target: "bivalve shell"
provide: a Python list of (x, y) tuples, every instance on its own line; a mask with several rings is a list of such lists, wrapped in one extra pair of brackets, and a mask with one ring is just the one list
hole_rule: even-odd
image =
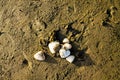
[(71, 55), (67, 57), (66, 60), (71, 63), (74, 61), (75, 57), (74, 55)]
[(63, 43), (69, 43), (69, 39), (68, 38), (64, 38), (63, 41)]
[(65, 43), (63, 46), (63, 48), (67, 50), (72, 48), (72, 45), (68, 43)]
[(61, 58), (65, 58), (69, 56), (71, 52), (69, 50), (61, 49), (60, 48), (59, 53)]
[(42, 51), (38, 51), (40, 52), (37, 52), (34, 56), (35, 59), (40, 61), (45, 60), (45, 56), (43, 52)]
[(48, 47), (49, 47), (51, 53), (54, 53), (52, 54), (56, 53), (57, 49), (58, 47), (59, 49), (60, 43), (56, 41), (49, 43)]

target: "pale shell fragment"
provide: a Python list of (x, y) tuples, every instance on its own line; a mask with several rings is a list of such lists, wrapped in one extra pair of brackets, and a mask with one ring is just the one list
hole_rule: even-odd
[(63, 48), (67, 50), (72, 48), (72, 45), (68, 43), (65, 43), (63, 46)]
[(37, 52), (34, 56), (35, 59), (40, 61), (45, 60), (45, 56), (43, 52), (42, 51), (38, 51), (40, 52)]
[(74, 61), (75, 57), (74, 55), (71, 55), (67, 57), (66, 60), (71, 63)]
[(56, 48), (58, 48), (60, 44), (59, 42), (55, 41), (50, 43), (49, 43), (48, 47), (49, 47), (50, 52), (54, 54), (55, 52), (56, 54)]
[(69, 43), (69, 39), (68, 38), (64, 38), (63, 41), (63, 43)]
[(71, 52), (68, 50), (66, 50), (62, 48), (62, 49), (59, 50), (59, 53), (61, 58), (65, 58), (69, 56)]

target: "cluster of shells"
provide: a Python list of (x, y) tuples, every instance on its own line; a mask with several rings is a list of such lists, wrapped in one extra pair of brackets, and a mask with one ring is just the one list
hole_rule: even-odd
[[(70, 50), (72, 47), (72, 45), (71, 45), (69, 40), (66, 38), (63, 39), (63, 44), (59, 44), (61, 43), (57, 41), (50, 42), (48, 45), (48, 47), (51, 53), (54, 54), (59, 53), (60, 57), (62, 58), (66, 58), (67, 61), (71, 63), (74, 61), (75, 57), (73, 54), (72, 56)], [(34, 57), (35, 59), (40, 61), (45, 60), (45, 57), (44, 52), (40, 51), (38, 52), (34, 55)]]

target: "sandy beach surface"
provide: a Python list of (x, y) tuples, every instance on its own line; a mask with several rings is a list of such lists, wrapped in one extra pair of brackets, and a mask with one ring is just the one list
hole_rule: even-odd
[[(120, 0), (0, 0), (0, 80), (120, 80)], [(72, 44), (71, 54), (75, 56), (75, 59), (73, 63), (70, 63), (64, 59), (60, 58), (59, 53), (56, 53), (56, 55), (52, 55), (48, 47), (48, 44), (53, 41), (58, 41), (62, 44), (62, 40), (67, 37), (70, 41), (71, 46)], [(33, 58), (34, 54), (41, 50), (45, 51), (45, 61), (38, 61)]]

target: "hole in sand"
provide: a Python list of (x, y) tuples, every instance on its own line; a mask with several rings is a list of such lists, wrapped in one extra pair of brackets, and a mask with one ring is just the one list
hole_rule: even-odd
[(24, 65), (28, 65), (28, 62), (25, 58), (22, 63)]

